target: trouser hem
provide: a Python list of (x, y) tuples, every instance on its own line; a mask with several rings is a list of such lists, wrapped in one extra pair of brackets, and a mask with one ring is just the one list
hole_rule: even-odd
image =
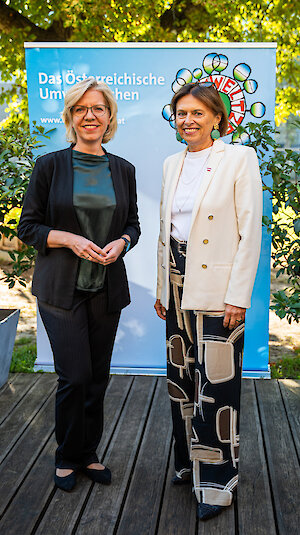
[(233, 495), (230, 491), (211, 488), (204, 488), (200, 487), (198, 490), (202, 495), (202, 499), (197, 503), (203, 503), (211, 505), (230, 506), (233, 500)]
[(81, 463), (75, 463), (67, 461), (59, 461), (55, 463), (55, 468), (60, 469), (67, 469), (78, 470), (82, 467)]
[(99, 463), (99, 459), (96, 453), (92, 454), (91, 454), (83, 459), (82, 466), (86, 467), (87, 466), (94, 463)]

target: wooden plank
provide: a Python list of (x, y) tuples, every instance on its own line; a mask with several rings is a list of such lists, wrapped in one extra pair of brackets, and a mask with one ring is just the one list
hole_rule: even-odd
[(41, 374), (35, 374), (19, 373), (13, 381), (9, 381), (6, 389), (1, 393), (0, 398), (0, 425), (26, 394), (41, 377)]
[(0, 395), (1, 397), (1, 392), (2, 394), (7, 387), (8, 387), (8, 383), (7, 382), (3, 384), (0, 388)]
[(42, 406), (47, 398), (55, 388), (57, 377), (55, 374), (44, 374), (38, 381), (33, 384), (33, 386), (22, 399), (15, 410), (9, 415), (1, 425), (0, 444), (0, 462), (3, 460), (13, 446)]
[(30, 535), (41, 512), (45, 506), (54, 487), (53, 480), (53, 459), (56, 447), (56, 442), (53, 434), (46, 446), (23, 483), (9, 506), (0, 522), (0, 533), (7, 535), (14, 535), (19, 534), (26, 535)]
[[(146, 426), (144, 438), (141, 439), (152, 394), (150, 383), (157, 379), (136, 377), (127, 399), (122, 381), (133, 380), (120, 376), (112, 379), (106, 398), (106, 424), (105, 439), (99, 451), (105, 453), (104, 462), (113, 470), (113, 484), (109, 487), (94, 485), (80, 474), (76, 489), (69, 495), (53, 488), (53, 458), (56, 445), (52, 431), (54, 423), (53, 407), (54, 393), (48, 399), (32, 420), (0, 467), (0, 515), (7, 508), (0, 524), (0, 532), (6, 535), (29, 535), (33, 531), (38, 534), (91, 535), (133, 535), (143, 533), (162, 535), (212, 535), (216, 533), (234, 534), (234, 507), (229, 508), (216, 518), (204, 523), (196, 521), (196, 503), (189, 486), (177, 487), (169, 485), (173, 472), (173, 459), (170, 460), (166, 482), (164, 480), (167, 467), (170, 437), (167, 425), (171, 426), (170, 415), (166, 416), (169, 401), (162, 402), (161, 378)], [(259, 404), (259, 412), (255, 402), (254, 381), (244, 379), (242, 389), (240, 479), (238, 494), (238, 517), (239, 535), (276, 535), (267, 470), (268, 462), (279, 535), (292, 535), (298, 533), (300, 501), (298, 496), (299, 468), (295, 445), (299, 455), (299, 426), (300, 382), (289, 380), (279, 381), (256, 381)], [(11, 416), (23, 410), (26, 404), (21, 395)], [(263, 438), (260, 428), (259, 416), (263, 426)], [(7, 390), (0, 392), (0, 400)], [(264, 444), (268, 457), (266, 464)], [(43, 520), (37, 525), (42, 514)], [(159, 511), (163, 499), (160, 517)], [(18, 418), (22, 422), (22, 414)]]
[(300, 481), (299, 466), (297, 457), (289, 426), (287, 420), (285, 410), (277, 381), (263, 381), (259, 380), (255, 381), (261, 418), (263, 435), (267, 454), (272, 491), (275, 504), (275, 512), (277, 523), (277, 527), (279, 535), (298, 535), (300, 522), (300, 500), (299, 495)]
[(5, 390), (13, 383), (16, 378), (18, 374), (19, 373), (9, 373), (7, 382), (3, 384), (0, 388), (0, 397), (4, 390)]
[(174, 475), (174, 453), (172, 447), (172, 452), (170, 460), (162, 506), (157, 535), (194, 535), (196, 528), (196, 499), (192, 491), (192, 483), (180, 486), (172, 485), (171, 480)]
[[(23, 528), (22, 535), (30, 534), (33, 527), (37, 528), (37, 533), (47, 534), (57, 533), (66, 535), (71, 524), (75, 525), (79, 513), (92, 485), (91, 481), (81, 475), (78, 476), (78, 484), (72, 493), (68, 494), (54, 487), (53, 481), (54, 465), (54, 452), (56, 448), (54, 437), (46, 452), (42, 454), (36, 465), (30, 474), (18, 495), (17, 500), (13, 501), (6, 519), (6, 525), (13, 529), (13, 511), (17, 510), (19, 515), (23, 520), (22, 524)], [(107, 446), (132, 382), (133, 378), (128, 376), (118, 377), (113, 377), (110, 382), (106, 393), (105, 406), (104, 436), (98, 452), (101, 458)], [(31, 510), (29, 516), (24, 505), (27, 487), (34, 487), (30, 503)], [(49, 500), (49, 505), (41, 522), (37, 527), (44, 506)], [(39, 480), (45, 478), (47, 481), (47, 485), (42, 480), (43, 492), (39, 493)]]
[[(157, 378), (149, 377), (136, 377), (131, 391), (104, 461), (112, 471), (112, 483), (108, 488), (101, 485), (95, 485), (85, 510), (76, 531), (76, 535), (113, 535), (120, 512), (130, 477), (141, 438)], [(65, 533), (68, 535), (72, 532), (68, 529)], [(55, 532), (50, 531), (50, 535)]]
[(298, 457), (298, 461), (300, 458), (300, 381), (292, 379), (287, 379), (278, 381), (283, 399), (287, 415)]
[(242, 379), (240, 434), (240, 460), (238, 494), (238, 522), (240, 534), (245, 535), (276, 535), (276, 529), (274, 519), (268, 475), (258, 411), (253, 379)]
[(48, 441), (54, 429), (54, 405), (55, 393), (53, 392), (41, 409), (33, 419), (20, 439), (11, 452), (5, 459), (0, 466), (0, 517), (1, 517), (19, 487)]
[(129, 490), (122, 514), (119, 526), (117, 530), (117, 535), (125, 535), (139, 533), (143, 533), (143, 535), (153, 535), (156, 531), (156, 524), (157, 524), (167, 465), (168, 454), (170, 446), (172, 433), (171, 422), (170, 404), (168, 399), (165, 378), (159, 378), (158, 383), (143, 439), (137, 460)]

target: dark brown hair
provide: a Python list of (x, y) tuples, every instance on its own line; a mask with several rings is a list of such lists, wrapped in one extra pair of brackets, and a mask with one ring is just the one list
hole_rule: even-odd
[(179, 91), (174, 94), (170, 104), (175, 119), (176, 117), (176, 107), (178, 100), (187, 95), (191, 94), (205, 105), (211, 110), (214, 115), (221, 114), (221, 119), (219, 125), (220, 135), (225, 136), (228, 128), (228, 119), (226, 109), (222, 99), (214, 85), (209, 86), (196, 82), (198, 83), (189, 83), (180, 88)]

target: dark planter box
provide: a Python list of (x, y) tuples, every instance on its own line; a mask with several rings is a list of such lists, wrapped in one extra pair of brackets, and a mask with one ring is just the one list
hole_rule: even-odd
[(20, 310), (16, 309), (0, 309), (0, 387), (6, 382), (8, 377), (12, 355), (15, 339)]

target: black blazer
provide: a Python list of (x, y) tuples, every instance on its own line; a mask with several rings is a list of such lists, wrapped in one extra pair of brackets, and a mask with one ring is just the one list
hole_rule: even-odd
[[(80, 259), (69, 248), (47, 248), (47, 238), (51, 229), (62, 230), (82, 235), (73, 204), (73, 183), (72, 146), (66, 149), (50, 153), (37, 159), (25, 197), (21, 216), (18, 228), (18, 236), (21, 241), (32, 246), (38, 251), (32, 285), (32, 293), (42, 301), (64, 309), (70, 309), (72, 305)], [(116, 206), (108, 236), (107, 242), (120, 238), (122, 234), (128, 234), (131, 239), (131, 249), (137, 243), (140, 233), (140, 229), (137, 211), (135, 172), (134, 166), (123, 158), (107, 153), (116, 197)], [(112, 312), (122, 309), (129, 304), (130, 300), (127, 278), (123, 260), (120, 256), (117, 261), (107, 266), (108, 310)]]

